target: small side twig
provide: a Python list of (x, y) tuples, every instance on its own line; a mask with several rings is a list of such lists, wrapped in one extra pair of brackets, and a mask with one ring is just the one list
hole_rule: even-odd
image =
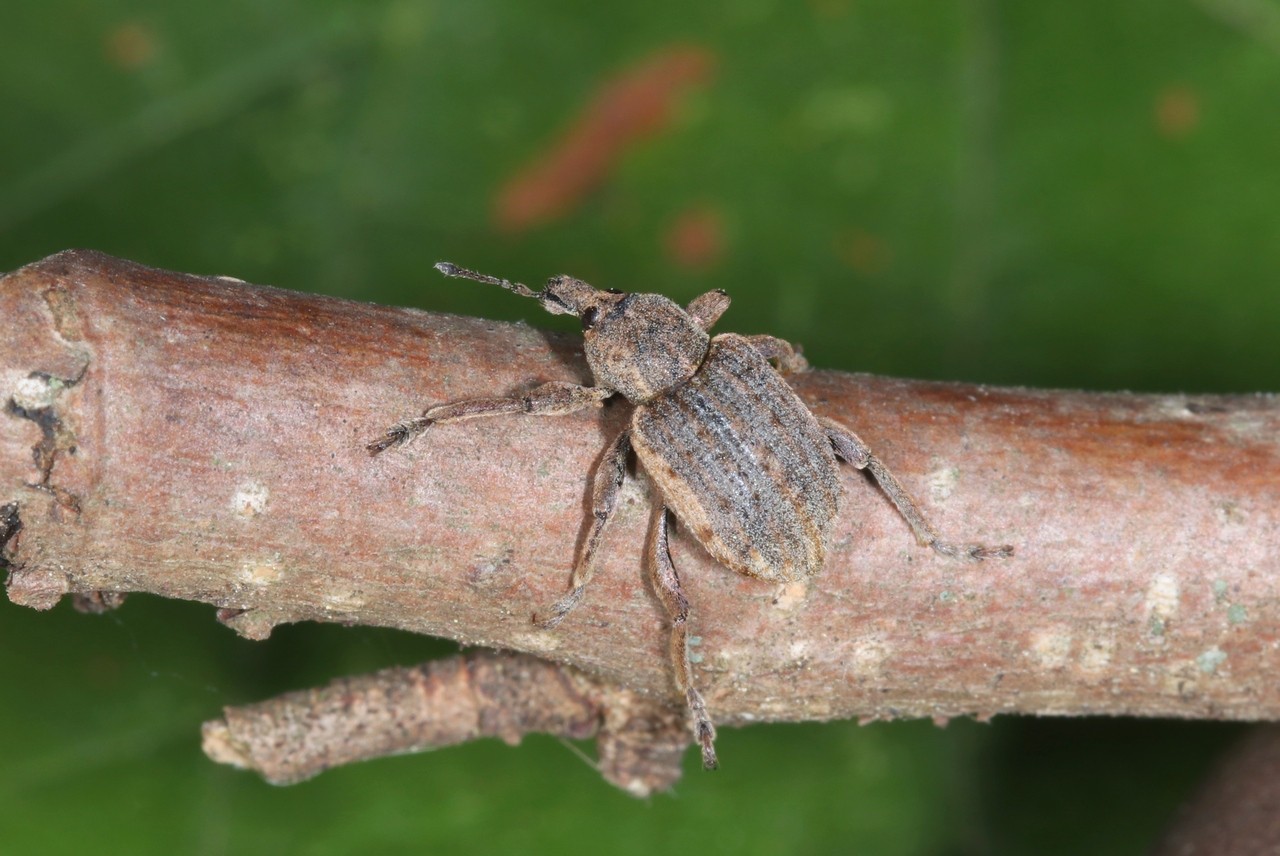
[(388, 669), (370, 675), (336, 680), (325, 687), (292, 693), (259, 704), (225, 708), (224, 717), (204, 724), (204, 750), (213, 760), (256, 771), (273, 784), (292, 784), (341, 764), (450, 745), (484, 737), (497, 737), (514, 746), (528, 733), (547, 733), (570, 739), (598, 738), (598, 769), (607, 780), (639, 797), (668, 787), (679, 778), (681, 756), (690, 739), (679, 711), (666, 704), (594, 681), (575, 670), (523, 655), (500, 652), (472, 652), (411, 668)]

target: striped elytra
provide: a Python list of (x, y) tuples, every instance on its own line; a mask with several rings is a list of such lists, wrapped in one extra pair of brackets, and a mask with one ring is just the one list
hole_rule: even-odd
[(788, 582), (810, 577), (822, 568), (830, 525), (835, 516), (841, 491), (833, 446), (816, 419), (769, 362), (741, 335), (723, 334), (713, 338), (699, 373), (666, 394), (634, 409), (631, 426), (631, 444), (666, 505), (718, 562), (734, 571), (770, 581)]

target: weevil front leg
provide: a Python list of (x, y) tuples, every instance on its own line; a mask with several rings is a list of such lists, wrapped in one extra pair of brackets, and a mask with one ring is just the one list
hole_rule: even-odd
[(653, 527), (649, 562), (655, 591), (671, 619), (670, 651), (677, 689), (684, 694), (689, 712), (693, 734), (701, 749), (704, 768), (710, 770), (718, 766), (714, 745), (716, 731), (707, 711), (705, 702), (700, 692), (693, 686), (688, 637), (689, 606), (670, 556), (668, 537), (668, 509), (662, 507), (657, 510)]
[(619, 493), (625, 477), (627, 455), (630, 449), (629, 432), (624, 430), (615, 439), (602, 458), (594, 479), (592, 505), (593, 515), (591, 527), (582, 551), (575, 562), (570, 591), (552, 606), (545, 615), (534, 617), (535, 623), (546, 630), (556, 627), (580, 602), (586, 587), (594, 575), (597, 555), (604, 531), (614, 514)]
[(433, 425), (484, 417), (512, 414), (549, 415), (565, 415), (599, 404), (615, 393), (611, 390), (600, 387), (591, 387), (562, 382), (551, 382), (540, 385), (522, 396), (494, 398), (479, 398), (438, 405), (427, 409), (421, 416), (398, 423), (390, 428), (383, 437), (367, 445), (366, 449), (372, 456), (392, 447), (408, 442)]
[(746, 337), (750, 344), (762, 355), (767, 359), (776, 361), (777, 368), (783, 374), (801, 373), (809, 370), (809, 364), (802, 354), (790, 343), (782, 339), (768, 335), (752, 335)]
[(857, 468), (869, 471), (909, 525), (921, 546), (929, 546), (942, 555), (973, 561), (1011, 556), (1013, 552), (1012, 546), (991, 547), (980, 544), (958, 544), (942, 540), (899, 481), (871, 452), (868, 446), (853, 432), (839, 423), (823, 417), (820, 421), (839, 457)]

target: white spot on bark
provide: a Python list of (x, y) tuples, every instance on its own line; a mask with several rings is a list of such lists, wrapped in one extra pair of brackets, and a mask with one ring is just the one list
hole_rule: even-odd
[(239, 577), (242, 582), (254, 586), (267, 586), (280, 580), (283, 575), (283, 569), (277, 556), (247, 562), (241, 565)]
[(1055, 626), (1036, 630), (1032, 633), (1030, 651), (1041, 667), (1048, 669), (1060, 668), (1066, 665), (1071, 652), (1073, 641), (1070, 631), (1064, 626)]
[(855, 641), (852, 650), (850, 661), (854, 673), (859, 676), (876, 677), (882, 674), (883, 668), (891, 653), (891, 649), (882, 637), (876, 636), (870, 636)]
[(24, 377), (18, 380), (12, 387), (11, 397), (14, 404), (18, 407), (28, 411), (38, 410), (52, 406), (57, 397), (65, 387), (64, 383), (57, 378), (37, 377)]
[(1215, 516), (1222, 527), (1242, 527), (1248, 522), (1248, 511), (1233, 500), (1222, 500), (1215, 505)]
[(1158, 412), (1163, 416), (1172, 419), (1196, 419), (1200, 416), (1188, 405), (1188, 399), (1184, 396), (1176, 395), (1161, 397), (1157, 403)]
[(1145, 607), (1148, 618), (1148, 625), (1153, 636), (1163, 636), (1167, 623), (1177, 614), (1179, 607), (1180, 588), (1178, 578), (1172, 574), (1162, 573), (1155, 576), (1148, 587), (1145, 599)]
[(934, 471), (928, 475), (928, 481), (931, 497), (935, 502), (940, 502), (949, 498), (957, 485), (959, 472), (956, 467), (944, 467)]
[(620, 516), (615, 519), (621, 519), (621, 514), (629, 516), (638, 512), (649, 513), (649, 501), (650, 497), (648, 484), (641, 482), (640, 476), (636, 478), (629, 478), (624, 481), (618, 495), (616, 514)]
[(804, 603), (808, 592), (808, 585), (804, 582), (797, 581), (780, 585), (773, 602), (780, 609), (786, 611), (792, 610)]
[(1090, 674), (1097, 674), (1106, 671), (1111, 663), (1116, 645), (1114, 637), (1109, 636), (1102, 636), (1089, 639), (1084, 642), (1079, 658), (1079, 664), (1081, 671)]
[(1200, 671), (1208, 675), (1215, 674), (1217, 670), (1227, 659), (1228, 655), (1215, 645), (1202, 653), (1196, 658), (1196, 663)]
[(561, 645), (561, 639), (559, 634), (547, 632), (523, 632), (512, 635), (512, 647), (533, 654), (541, 654), (554, 651)]
[(233, 513), (246, 518), (252, 518), (265, 513), (270, 495), (268, 488), (264, 485), (256, 481), (248, 481), (239, 485), (231, 499), (230, 506)]
[(322, 599), (324, 608), (328, 611), (344, 613), (357, 610), (364, 605), (365, 599), (356, 591), (352, 589), (345, 589), (335, 588), (326, 592)]
[(826, 720), (832, 717), (833, 713), (833, 707), (828, 703), (821, 700), (808, 700), (804, 705), (804, 715), (806, 719)]

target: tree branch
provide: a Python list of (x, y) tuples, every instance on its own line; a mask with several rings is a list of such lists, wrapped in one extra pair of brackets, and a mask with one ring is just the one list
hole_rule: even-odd
[[(221, 620), (246, 636), (263, 639), (279, 623), (312, 620), (396, 627), (529, 654), (571, 666), (602, 686), (624, 687), (674, 706), (662, 611), (644, 582), (641, 558), (650, 502), (642, 472), (624, 487), (596, 580), (579, 609), (555, 632), (538, 631), (529, 616), (563, 594), (589, 511), (589, 473), (628, 415), (623, 405), (556, 419), (506, 418), (439, 427), (414, 444), (371, 459), (363, 448), (392, 424), (431, 403), (524, 390), (536, 382), (588, 380), (577, 339), (513, 325), (376, 306), (154, 270), (89, 252), (71, 250), (0, 279), (0, 401), (0, 517), (10, 599), (43, 610), (70, 592), (84, 608), (110, 608), (124, 592), (142, 591), (214, 604)], [(718, 722), (977, 715), (1007, 712), (1269, 719), (1280, 717), (1280, 574), (1280, 404), (1273, 396), (1150, 396), (1001, 389), (812, 371), (793, 383), (815, 412), (850, 424), (917, 497), (945, 538), (1014, 544), (1015, 558), (975, 565), (949, 561), (918, 547), (887, 501), (862, 474), (849, 469), (826, 570), (808, 586), (780, 588), (719, 569), (686, 532), (671, 541), (701, 640), (697, 679)]]
[(1237, 856), (1241, 854), (1266, 854), (1280, 852), (1280, 726), (1266, 725), (1256, 727), (1220, 759), (1194, 796), (1186, 802), (1157, 846), (1151, 851), (1153, 856)]
[(273, 784), (293, 784), (336, 766), (365, 759), (441, 747), (483, 737), (498, 737), (515, 746), (526, 733), (540, 732), (578, 739), (598, 735), (598, 769), (607, 780), (640, 797), (668, 787), (679, 778), (681, 755), (691, 739), (682, 712), (661, 699), (649, 698), (589, 679), (577, 671), (525, 655), (484, 651), (433, 661), (414, 668), (384, 670), (371, 675), (339, 679), (324, 688), (290, 693), (260, 704), (226, 709), (224, 718), (204, 723), (204, 751), (213, 760), (256, 771)]

